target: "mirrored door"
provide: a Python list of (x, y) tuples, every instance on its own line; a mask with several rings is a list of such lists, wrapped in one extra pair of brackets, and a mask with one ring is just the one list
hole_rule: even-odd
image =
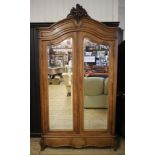
[(65, 40), (58, 44), (50, 44), (47, 48), (47, 53), (48, 73), (48, 87), (49, 115), (49, 129), (50, 131), (55, 130), (64, 130), (73, 130), (73, 99), (72, 101), (73, 95), (73, 84), (72, 80), (73, 74), (72, 60), (73, 60), (72, 56), (73, 48), (73, 43), (72, 38), (69, 38)]
[(84, 38), (83, 45), (84, 68), (83, 85), (83, 91), (84, 96), (83, 98), (84, 124), (84, 130), (106, 130), (108, 127), (108, 111), (109, 107), (108, 96), (109, 95), (108, 91), (109, 71), (109, 46), (104, 44), (101, 44), (94, 42), (87, 38)]

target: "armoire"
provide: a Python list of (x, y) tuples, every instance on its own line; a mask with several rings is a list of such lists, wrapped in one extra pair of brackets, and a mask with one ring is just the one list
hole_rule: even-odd
[(55, 147), (62, 147), (67, 146), (76, 148), (91, 147), (112, 147), (116, 148), (117, 141), (115, 133), (116, 104), (117, 82), (117, 58), (119, 34), (119, 29), (116, 27), (110, 27), (91, 18), (87, 13), (87, 12), (81, 5), (77, 4), (75, 8), (74, 6), (66, 18), (48, 27), (39, 27), (37, 30), (38, 34), (39, 56), (39, 77), (41, 117), (41, 149), (43, 150), (46, 146)]

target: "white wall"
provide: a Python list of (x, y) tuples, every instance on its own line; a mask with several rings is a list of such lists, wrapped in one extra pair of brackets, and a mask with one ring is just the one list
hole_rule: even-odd
[(120, 27), (123, 29), (125, 29), (125, 0), (119, 0), (118, 3), (119, 3), (118, 7), (119, 5), (118, 10), (118, 21), (120, 21)]
[(74, 6), (78, 3), (82, 5), (87, 11), (90, 16), (95, 19), (102, 22), (105, 21), (118, 21), (118, 0), (30, 0), (30, 22), (55, 22), (60, 20), (66, 17), (69, 13), (72, 7)]
[(77, 3), (81, 4), (87, 11), (90, 16), (95, 19), (102, 22), (110, 21), (119, 21), (120, 23), (120, 27), (123, 29), (125, 29), (125, 0), (30, 0), (30, 22), (56, 22), (66, 17), (69, 13), (72, 7), (75, 7)]

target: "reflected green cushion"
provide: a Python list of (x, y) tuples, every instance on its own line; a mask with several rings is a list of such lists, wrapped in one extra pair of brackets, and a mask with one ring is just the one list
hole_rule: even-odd
[(103, 94), (104, 90), (104, 78), (96, 77), (87, 77), (85, 78), (84, 79), (84, 95), (89, 96), (94, 96)]
[(108, 95), (108, 84), (109, 78), (106, 78), (104, 82), (104, 94)]
[(108, 95), (101, 95), (97, 96), (84, 96), (84, 107), (87, 108), (108, 108)]
[(84, 80), (84, 107), (87, 108), (108, 108), (108, 82), (109, 78), (105, 78), (105, 79), (101, 77), (85, 77)]

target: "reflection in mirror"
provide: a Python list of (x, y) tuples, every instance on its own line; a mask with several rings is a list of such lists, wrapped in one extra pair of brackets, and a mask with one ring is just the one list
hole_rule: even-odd
[(47, 48), (48, 71), (48, 84), (49, 92), (48, 90), (49, 100), (49, 129), (52, 130), (63, 130), (61, 129), (72, 130), (73, 128), (73, 121), (72, 100), (72, 95), (73, 97), (72, 90), (72, 38), (65, 40), (59, 44), (55, 45), (49, 45)]
[(92, 42), (88, 39), (85, 38), (84, 41), (84, 129), (86, 130), (103, 129), (107, 129), (108, 103), (108, 92), (109, 62), (109, 46), (103, 44), (99, 44)]

